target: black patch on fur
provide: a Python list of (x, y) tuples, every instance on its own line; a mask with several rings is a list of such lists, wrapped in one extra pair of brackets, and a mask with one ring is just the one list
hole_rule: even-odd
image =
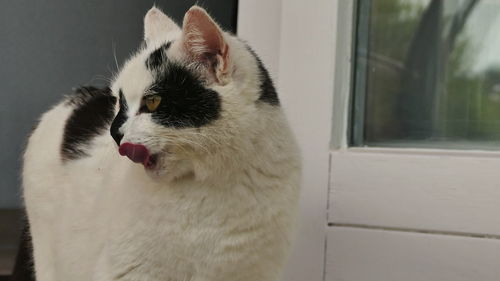
[(170, 47), (172, 42), (167, 42), (169, 43), (164, 44), (150, 54), (150, 55), (146, 61), (146, 67), (150, 70), (156, 69), (163, 65), (166, 59), (166, 52)]
[[(154, 82), (147, 94), (156, 94), (161, 96), (162, 100), (156, 111), (152, 113), (152, 118), (155, 122), (168, 127), (182, 128), (191, 127), (200, 127), (205, 125), (218, 118), (220, 114), (221, 106), (221, 101), (218, 93), (203, 86), (203, 81), (192, 72), (186, 68), (174, 62), (167, 62), (169, 63), (160, 70), (155, 72), (156, 77)], [(140, 113), (148, 113), (147, 107), (141, 106)]]
[(109, 125), (114, 115), (114, 108), (117, 98), (113, 96), (109, 88), (100, 89), (93, 87), (84, 87), (75, 91), (75, 95), (68, 98), (67, 104), (74, 107), (74, 111), (66, 122), (64, 133), (63, 142), (61, 148), (61, 154), (63, 161), (77, 159), (86, 156), (85, 146), (89, 144), (94, 137), (102, 133)]
[(78, 88), (72, 90), (75, 92), (71, 95), (66, 96), (66, 105), (74, 106), (75, 107), (79, 107), (85, 104), (96, 97), (101, 96), (103, 91), (109, 91), (109, 89), (102, 89), (91, 86), (84, 86), (86, 87), (82, 87)]
[(258, 101), (264, 102), (274, 106), (279, 106), (280, 103), (276, 89), (267, 69), (265, 67), (260, 59), (254, 51), (247, 44), (246, 47), (255, 58), (257, 62), (259, 71), (260, 81), (261, 81), (260, 88), (260, 95)]
[(119, 111), (112, 123), (110, 129), (110, 133), (113, 138), (119, 147), (121, 141), (123, 137), (123, 135), (119, 130), (122, 125), (126, 122), (127, 118), (128, 105), (121, 89), (120, 88), (119, 95)]

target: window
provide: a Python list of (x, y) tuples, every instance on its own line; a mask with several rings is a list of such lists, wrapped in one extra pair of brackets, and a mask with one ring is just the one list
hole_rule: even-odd
[[(377, 63), (373, 54), (380, 49), (373, 41), (375, 32), (386, 33), (378, 44), (386, 44), (390, 51), (384, 53), (387, 62), (405, 61), (409, 46), (428, 6), (442, 2), (441, 20), (449, 22), (452, 11), (465, 8), (466, 0), (405, 1), (371, 0), (323, 0), (311, 5), (310, 1), (282, 1), (279, 53), (279, 87), (283, 103), (302, 149), (304, 172), (300, 230), (294, 256), (290, 262), (286, 280), (336, 281), (341, 280), (371, 281), (376, 280), (497, 280), (500, 273), (497, 263), (500, 251), (500, 225), (497, 220), (500, 209), (500, 151), (448, 150), (461, 144), (465, 148), (484, 148), (487, 141), (496, 142), (494, 128), (487, 130), (488, 134), (459, 136), (432, 124), (434, 129), (421, 134), (418, 126), (396, 126), (404, 114), (396, 102), (404, 106), (400, 88), (401, 71), (383, 72), (381, 68), (394, 65)], [(480, 0), (475, 2), (456, 38), (458, 43), (466, 34), (474, 45), (471, 55), (482, 56), (480, 65), (494, 65), (495, 45), (492, 33), (500, 28), (495, 26), (496, 18), (479, 13), (498, 14), (499, 1)], [(464, 118), (449, 117), (453, 106), (473, 107), (473, 97), (480, 93), (487, 98), (488, 90), (472, 91), (474, 84), (465, 78), (458, 88), (469, 87), (468, 98), (456, 99), (438, 119), (427, 118), (433, 122)], [(481, 108), (480, 119), (469, 113), (469, 124), (460, 119), (461, 125), (472, 132), (496, 118), (482, 116), (494, 110)], [(257, 5), (271, 1), (240, 0), (241, 13), (265, 10)], [(268, 44), (274, 29), (259, 29), (252, 19), (249, 23), (263, 44)], [(429, 91), (436, 100), (452, 94), (449, 85), (445, 89)], [(477, 70), (468, 62), (459, 74), (466, 78)], [(402, 26), (401, 21), (408, 17), (415, 19), (413, 25)], [(328, 181), (329, 206), (322, 204)], [(325, 209), (328, 213), (326, 228), (323, 220)], [(430, 101), (420, 101), (425, 106), (435, 106)], [(481, 27), (468, 27), (484, 20)], [(302, 35), (308, 40), (297, 40), (297, 35)], [(264, 13), (260, 17), (271, 18), (270, 14)], [(438, 81), (451, 81), (449, 76)], [(481, 30), (471, 35), (473, 28)], [(445, 136), (437, 141), (440, 132)], [(386, 22), (383, 29), (378, 22)], [(455, 66), (448, 62), (448, 70)], [(442, 105), (433, 109), (446, 108)]]
[(500, 149), (500, 40), (498, 34), (500, 27), (500, 2), (492, 0), (443, 1), (439, 0), (359, 0), (357, 9), (356, 40), (355, 52), (353, 113), (351, 117), (351, 145), (359, 146), (474, 149)]
[(326, 280), (381, 280), (398, 279), (419, 280), (457, 280), (457, 272), (466, 279), (496, 280), (500, 273), (498, 267), (489, 263), (499, 250), (500, 228), (497, 215), (500, 211), (500, 121), (499, 87), (500, 83), (500, 41), (497, 35), (500, 30), (500, 1), (482, 0), (347, 0), (338, 2), (332, 118), (332, 131), (327, 239)]

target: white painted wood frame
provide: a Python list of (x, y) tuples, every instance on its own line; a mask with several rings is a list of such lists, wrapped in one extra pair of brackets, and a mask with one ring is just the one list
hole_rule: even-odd
[(453, 236), (437, 234), (425, 234), (402, 231), (392, 231), (343, 227), (333, 227), (328, 229), (328, 243), (326, 280), (331, 281), (496, 281), (500, 280), (498, 265), (500, 258), (500, 241), (496, 239), (484, 239), (461, 236)]

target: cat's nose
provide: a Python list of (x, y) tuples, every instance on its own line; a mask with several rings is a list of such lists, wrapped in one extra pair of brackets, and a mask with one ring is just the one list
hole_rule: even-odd
[(131, 160), (136, 163), (141, 163), (145, 165), (149, 161), (150, 155), (149, 150), (143, 145), (126, 142), (120, 145), (119, 150), (120, 155), (125, 156), (126, 156)]
[(111, 135), (112, 137), (119, 146), (120, 144), (120, 143), (122, 139), (125, 136), (117, 130), (111, 130)]

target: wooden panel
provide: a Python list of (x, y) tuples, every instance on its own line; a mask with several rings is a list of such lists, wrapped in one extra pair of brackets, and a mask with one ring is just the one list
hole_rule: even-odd
[(470, 281), (474, 280), (487, 281), (500, 281), (500, 241), (495, 239), (484, 239), (464, 237), (375, 230), (334, 227), (328, 230), (326, 270), (326, 281), (333, 281)]
[(10, 275), (14, 266), (15, 259), (19, 242), (19, 238), (21, 234), (22, 225), (21, 225), (23, 213), (20, 209), (0, 209), (0, 277)]
[(500, 235), (500, 158), (497, 153), (463, 153), (456, 155), (452, 152), (400, 150), (401, 154), (394, 150), (357, 149), (332, 153), (329, 222), (337, 224), (352, 224), (369, 225), (463, 233)]

